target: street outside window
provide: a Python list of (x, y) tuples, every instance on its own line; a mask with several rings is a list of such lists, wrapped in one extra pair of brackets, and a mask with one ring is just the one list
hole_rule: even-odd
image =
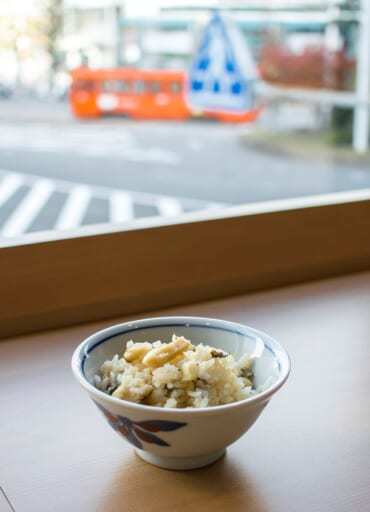
[(147, 219), (186, 221), (188, 214), (211, 215), (238, 206), (370, 188), (369, 117), (370, 18), (368, 1), (328, 1), (319, 6), (317, 1), (267, 2), (218, 2), (219, 11), (203, 3), (152, 2), (150, 10), (145, 1), (103, 2), (68, 0), (29, 1), (26, 8), (20, 0), (0, 8), (0, 242), (38, 234), (46, 238), (55, 232), (67, 237), (75, 230), (100, 226), (125, 228)]

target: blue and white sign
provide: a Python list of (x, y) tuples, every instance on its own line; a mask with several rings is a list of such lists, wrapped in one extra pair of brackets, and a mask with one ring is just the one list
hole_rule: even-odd
[(224, 18), (216, 11), (203, 31), (200, 44), (195, 56), (189, 73), (187, 99), (191, 107), (206, 110), (230, 112), (244, 112), (252, 108), (254, 98), (253, 89), (258, 74), (250, 51), (237, 27), (231, 21)]

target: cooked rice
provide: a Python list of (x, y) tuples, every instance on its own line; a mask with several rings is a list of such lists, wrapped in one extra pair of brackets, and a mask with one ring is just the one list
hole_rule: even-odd
[(192, 345), (189, 340), (173, 335), (171, 342), (167, 344), (160, 341), (141, 343), (128, 342), (123, 356), (116, 355), (110, 360), (104, 362), (94, 380), (95, 387), (115, 397), (138, 403), (169, 408), (206, 407), (220, 405), (242, 400), (254, 394), (253, 383), (252, 359), (246, 355), (235, 361), (233, 356), (207, 345)]

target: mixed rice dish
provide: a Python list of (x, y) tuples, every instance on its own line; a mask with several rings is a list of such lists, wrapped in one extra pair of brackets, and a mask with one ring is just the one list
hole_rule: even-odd
[(117, 398), (146, 405), (169, 408), (199, 408), (220, 405), (242, 400), (254, 394), (252, 360), (247, 354), (236, 361), (233, 356), (221, 350), (202, 344), (194, 345), (184, 337), (179, 337), (174, 334), (171, 342), (165, 344), (161, 341), (136, 343), (129, 341), (122, 356), (116, 355), (112, 359), (104, 362), (94, 380), (95, 387)]

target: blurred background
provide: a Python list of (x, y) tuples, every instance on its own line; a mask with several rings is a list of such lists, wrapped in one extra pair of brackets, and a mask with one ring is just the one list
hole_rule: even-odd
[(370, 27), (368, 1), (352, 0), (203, 0), (121, 0), (16, 0), (0, 7), (0, 237), (12, 237), (38, 231), (71, 229), (90, 224), (129, 222), (144, 217), (175, 216), (185, 212), (256, 202), (370, 187), (369, 127)]

